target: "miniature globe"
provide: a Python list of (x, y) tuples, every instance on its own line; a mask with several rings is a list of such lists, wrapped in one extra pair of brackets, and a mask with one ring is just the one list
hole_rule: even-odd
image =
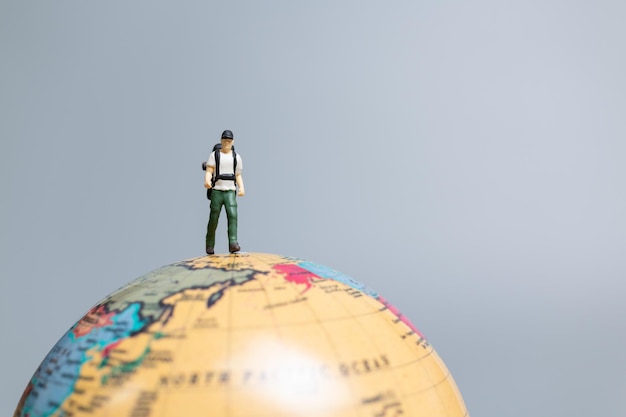
[(96, 305), (58, 341), (33, 375), (15, 411), (15, 416), (117, 416), (229, 416), (233, 417), (364, 416), (468, 416), (467, 410), (450, 373), (424, 336), (403, 316), (377, 293), (347, 276), (329, 268), (299, 259), (268, 254), (244, 253), (201, 257), (175, 263), (150, 272), (119, 289)]

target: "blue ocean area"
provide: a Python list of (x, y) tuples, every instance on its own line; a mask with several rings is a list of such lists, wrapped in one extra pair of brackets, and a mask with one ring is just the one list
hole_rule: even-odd
[(125, 338), (144, 327), (146, 323), (140, 316), (141, 303), (133, 303), (119, 313), (111, 316), (111, 324), (101, 327), (95, 327), (87, 334), (77, 337), (72, 331), (76, 326), (72, 327), (57, 343), (48, 354), (35, 373), (31, 381), (33, 388), (25, 402), (21, 416), (35, 415), (40, 416), (49, 416), (53, 414), (73, 391), (80, 374), (81, 367), (93, 358), (86, 353), (95, 347), (99, 350), (110, 344)]
[(349, 286), (374, 298), (378, 298), (378, 293), (374, 290), (344, 274), (331, 268), (308, 261), (301, 261), (297, 265), (311, 272), (320, 277), (338, 281)]

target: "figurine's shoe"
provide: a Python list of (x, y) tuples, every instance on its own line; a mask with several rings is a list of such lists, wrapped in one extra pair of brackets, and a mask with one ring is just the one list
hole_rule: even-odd
[(238, 243), (237, 242), (229, 244), (229, 249), (230, 253), (232, 253), (240, 251), (240, 247)]
[(208, 246), (207, 244), (206, 249), (206, 253), (209, 255), (213, 255), (214, 253), (214, 247), (212, 246)]

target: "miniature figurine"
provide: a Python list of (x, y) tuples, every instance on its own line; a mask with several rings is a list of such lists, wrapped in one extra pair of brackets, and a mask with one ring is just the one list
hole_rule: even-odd
[(205, 186), (210, 192), (210, 218), (207, 226), (206, 243), (206, 254), (214, 254), (215, 234), (222, 206), (225, 207), (228, 223), (229, 253), (239, 252), (240, 248), (237, 237), (237, 208), (236, 195), (245, 196), (245, 190), (242, 175), (242, 157), (234, 151), (234, 137), (232, 131), (226, 129), (221, 136), (221, 149), (215, 149), (210, 155), (206, 163)]

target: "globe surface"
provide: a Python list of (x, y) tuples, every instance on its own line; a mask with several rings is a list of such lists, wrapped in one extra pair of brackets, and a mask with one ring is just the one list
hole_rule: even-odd
[(57, 342), (32, 377), (15, 411), (15, 416), (133, 416), (220, 416), (243, 417), (311, 416), (364, 417), (413, 416), (467, 416), (467, 410), (451, 375), (430, 344), (410, 322), (374, 291), (335, 270), (300, 259), (260, 253), (245, 253), (194, 258), (165, 266), (136, 279), (99, 302)]

